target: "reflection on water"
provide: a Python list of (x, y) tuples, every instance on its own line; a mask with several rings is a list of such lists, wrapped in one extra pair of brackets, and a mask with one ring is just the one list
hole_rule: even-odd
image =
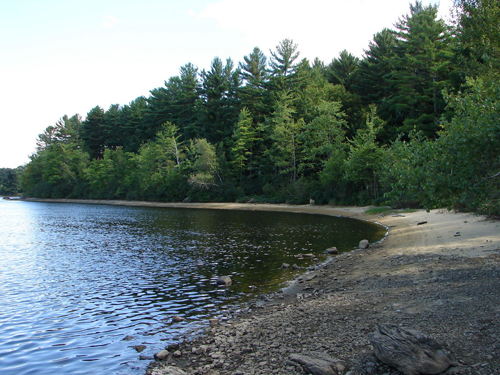
[[(291, 272), (280, 268), (283, 262), (307, 266), (307, 261), (296, 258), (299, 253), (314, 253), (322, 260), (325, 248), (336, 246), (341, 250), (350, 250), (363, 238), (374, 240), (381, 238), (386, 230), (365, 222), (314, 215), (267, 212), (167, 209), (6, 201), (0, 201), (0, 299), (3, 305), (0, 311), (0, 368), (2, 374), (81, 374), (85, 373), (142, 374), (149, 361), (141, 361), (133, 346), (143, 344), (148, 348), (141, 354), (151, 356), (188, 329), (203, 325), (208, 317), (218, 314), (225, 305), (241, 302), (277, 288), (285, 280), (291, 277)], [(228, 289), (217, 288), (214, 281), (218, 275), (232, 275), (233, 285)], [(173, 323), (171, 318), (177, 314), (186, 318), (183, 322)]]

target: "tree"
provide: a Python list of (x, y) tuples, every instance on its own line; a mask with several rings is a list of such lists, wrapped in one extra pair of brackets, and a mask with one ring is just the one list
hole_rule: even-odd
[(329, 82), (335, 84), (341, 84), (349, 91), (352, 85), (356, 78), (356, 73), (358, 69), (359, 65), (359, 59), (350, 53), (346, 50), (343, 50), (340, 54), (339, 58), (335, 58), (328, 66), (326, 69), (326, 75)]
[[(345, 177), (347, 181), (360, 185), (361, 189), (361, 193), (364, 193), (365, 197), (371, 200), (379, 198), (379, 181), (384, 158), (384, 149), (378, 146), (376, 142), (376, 137), (377, 133), (383, 125), (383, 121), (377, 116), (376, 107), (372, 105), (366, 119), (366, 127), (358, 130), (356, 135), (349, 143), (349, 150), (345, 168), (346, 172)], [(360, 196), (360, 200), (364, 199)]]
[(222, 180), (218, 172), (219, 167), (217, 159), (216, 148), (205, 139), (199, 139), (194, 142), (193, 147), (195, 151), (196, 157), (193, 165), (194, 173), (190, 175), (188, 182), (197, 189), (206, 190), (219, 187), (222, 183)]
[(101, 107), (97, 106), (88, 112), (86, 119), (83, 121), (81, 129), (81, 136), (86, 150), (92, 159), (97, 159), (102, 157), (106, 142), (104, 136), (104, 111)]
[(498, 0), (455, 0), (455, 5), (459, 11), (458, 20), (458, 31), (460, 60), (464, 62), (466, 67), (466, 75), (474, 77), (492, 71), (500, 72), (500, 4)]
[(290, 39), (285, 39), (280, 42), (276, 48), (276, 51), (270, 51), (271, 55), (270, 64), (270, 75), (269, 87), (272, 91), (277, 92), (283, 90), (291, 90), (293, 86), (297, 65), (296, 61), (300, 54), (297, 50), (298, 46)]
[(438, 128), (439, 120), (445, 108), (446, 104), (441, 93), (443, 89), (450, 86), (449, 77), (452, 52), (450, 45), (450, 33), (444, 21), (437, 19), (437, 7), (430, 5), (425, 7), (418, 1), (410, 7), (410, 14), (403, 17), (396, 25), (398, 31), (395, 52), (391, 60), (392, 69), (390, 78), (391, 86), (391, 93), (388, 99), (391, 115), (387, 120), (390, 127), (394, 127), (393, 136), (401, 132), (407, 133), (415, 127), (429, 137), (435, 137)]
[(250, 112), (245, 108), (240, 111), (239, 119), (234, 128), (233, 135), (233, 144), (231, 148), (231, 164), (239, 178), (241, 184), (243, 177), (243, 172), (251, 168), (250, 166), (245, 167), (245, 165), (252, 156), (252, 148), (257, 136), (257, 132), (254, 125)]
[(267, 59), (263, 52), (257, 47), (255, 47), (250, 55), (244, 57), (244, 63), (239, 64), (240, 77), (244, 84), (239, 88), (238, 93), (242, 107), (246, 107), (249, 112), (253, 115), (256, 121), (263, 121), (263, 116), (269, 112), (269, 108), (268, 103), (269, 101), (266, 89), (266, 85), (268, 81)]
[(210, 71), (203, 70), (201, 74), (202, 82), (201, 94), (202, 102), (200, 120), (202, 127), (202, 135), (207, 139), (214, 144), (228, 139), (232, 133), (233, 120), (239, 111), (239, 102), (238, 104), (236, 93), (240, 85), (239, 70), (235, 70), (233, 60), (227, 59), (225, 66), (220, 58), (215, 58), (212, 62)]
[(283, 92), (276, 103), (274, 111), (269, 121), (268, 128), (270, 132), (270, 137), (274, 142), (272, 146), (268, 152), (271, 160), (277, 169), (279, 179), (288, 175), (289, 179), (285, 182), (294, 184), (297, 181), (299, 168), (300, 142), (300, 134), (304, 126), (303, 119), (295, 120), (293, 116), (294, 110), (290, 100), (290, 96)]

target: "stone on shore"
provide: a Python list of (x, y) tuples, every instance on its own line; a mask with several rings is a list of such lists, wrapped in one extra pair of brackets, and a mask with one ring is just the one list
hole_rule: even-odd
[(217, 285), (226, 286), (230, 286), (232, 283), (232, 279), (228, 276), (220, 276), (217, 281)]
[(369, 246), (369, 241), (365, 239), (365, 240), (360, 241), (359, 246), (360, 249), (367, 249)]
[(155, 354), (154, 357), (156, 360), (161, 361), (167, 359), (169, 357), (170, 353), (168, 350), (161, 350), (161, 351)]
[(407, 330), (393, 324), (381, 324), (376, 331), (368, 335), (369, 340), (374, 348), (376, 357), (381, 361), (395, 368), (399, 371), (406, 375), (432, 374), (438, 374), (446, 370), (457, 363), (452, 358), (437, 341), (416, 330)]
[(290, 360), (297, 363), (301, 364), (306, 372), (315, 375), (338, 375), (341, 373), (343, 373), (344, 367), (338, 360), (330, 357), (326, 355), (321, 355), (321, 357), (314, 357), (306, 355), (300, 354), (290, 354)]
[(156, 368), (152, 370), (151, 375), (186, 375), (188, 374), (179, 368), (172, 366), (163, 366), (165, 367)]
[(339, 254), (339, 252), (337, 248), (336, 247), (332, 247), (325, 250), (326, 255), (327, 254), (335, 254), (333, 255)]

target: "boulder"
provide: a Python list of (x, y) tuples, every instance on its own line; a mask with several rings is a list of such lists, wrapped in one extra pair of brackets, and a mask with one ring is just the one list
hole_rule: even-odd
[(217, 285), (226, 286), (230, 286), (232, 283), (232, 279), (228, 276), (220, 276), (217, 280)]
[(365, 239), (365, 240), (360, 241), (359, 246), (360, 249), (367, 249), (369, 246), (369, 241)]
[(335, 255), (340, 253), (339, 252), (337, 248), (336, 247), (332, 247), (325, 250), (326, 255), (327, 254), (331, 254)]
[(442, 346), (435, 340), (416, 330), (407, 330), (393, 324), (381, 324), (376, 331), (368, 335), (369, 340), (374, 348), (376, 357), (381, 361), (395, 368), (399, 371), (406, 375), (430, 374), (428, 375), (438, 374), (446, 370), (450, 367), (457, 364), (450, 354), (446, 352)]
[(161, 351), (155, 354), (154, 357), (156, 360), (161, 361), (166, 359), (170, 356), (170, 352), (167, 350), (161, 350)]
[(301, 364), (305, 372), (310, 374), (317, 375), (337, 375), (343, 372), (344, 367), (339, 360), (330, 357), (326, 355), (323, 355), (314, 357), (306, 355), (300, 354), (290, 354), (290, 360), (297, 363)]
[(187, 197), (183, 199), (182, 203), (191, 203), (191, 198), (189, 197)]
[(286, 263), (283, 263), (281, 267), (283, 269), (289, 269), (290, 267), (290, 265)]
[(179, 368), (172, 366), (164, 366), (162, 367), (156, 368), (152, 370), (151, 375), (186, 375), (188, 374)]
[(140, 353), (146, 349), (147, 347), (144, 345), (137, 345), (133, 347), (138, 353)]
[(183, 317), (179, 316), (174, 316), (172, 319), (173, 322), (177, 323), (181, 322), (185, 320)]

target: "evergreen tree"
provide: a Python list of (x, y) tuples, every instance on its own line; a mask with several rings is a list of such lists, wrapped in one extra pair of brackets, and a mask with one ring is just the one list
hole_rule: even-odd
[(239, 104), (237, 98), (236, 93), (240, 85), (239, 70), (235, 69), (233, 61), (228, 58), (225, 65), (220, 58), (215, 58), (212, 62), (210, 71), (201, 71), (201, 78), (202, 82), (201, 95), (202, 101), (200, 122), (202, 127), (201, 132), (208, 141), (215, 144), (221, 141), (227, 141), (232, 133), (232, 129), (236, 115), (239, 111)]
[(356, 79), (356, 75), (359, 65), (359, 59), (350, 53), (346, 50), (343, 50), (340, 54), (339, 58), (335, 58), (328, 66), (326, 69), (326, 74), (328, 81), (334, 84), (339, 84), (343, 85), (348, 92), (350, 90), (351, 86)]
[(396, 25), (397, 31), (397, 41), (393, 58), (391, 59), (392, 69), (390, 80), (392, 88), (388, 103), (391, 115), (389, 127), (393, 127), (393, 136), (401, 132), (407, 133), (415, 127), (426, 135), (431, 137), (435, 136), (438, 129), (439, 119), (443, 112), (446, 105), (441, 92), (445, 88), (449, 86), (450, 61), (452, 54), (450, 43), (450, 33), (444, 21), (437, 19), (437, 7), (431, 5), (424, 7), (421, 2), (410, 5), (410, 14), (403, 17)]
[(233, 144), (231, 148), (231, 164), (235, 172), (238, 176), (241, 185), (244, 172), (251, 169), (251, 159), (253, 155), (252, 150), (255, 140), (256, 142), (257, 133), (250, 113), (245, 107), (240, 111), (239, 119), (234, 128), (233, 135)]
[(241, 106), (247, 108), (257, 122), (263, 121), (263, 116), (269, 112), (269, 108), (268, 104), (269, 100), (267, 96), (266, 85), (268, 81), (267, 59), (263, 52), (256, 46), (249, 56), (244, 56), (244, 63), (239, 64), (240, 77), (241, 77), (243, 84), (238, 90), (238, 94), (241, 101)]
[(101, 107), (97, 106), (88, 112), (85, 120), (83, 121), (81, 129), (81, 136), (86, 150), (92, 159), (97, 159), (102, 157), (104, 150), (106, 141), (104, 137), (104, 111)]

